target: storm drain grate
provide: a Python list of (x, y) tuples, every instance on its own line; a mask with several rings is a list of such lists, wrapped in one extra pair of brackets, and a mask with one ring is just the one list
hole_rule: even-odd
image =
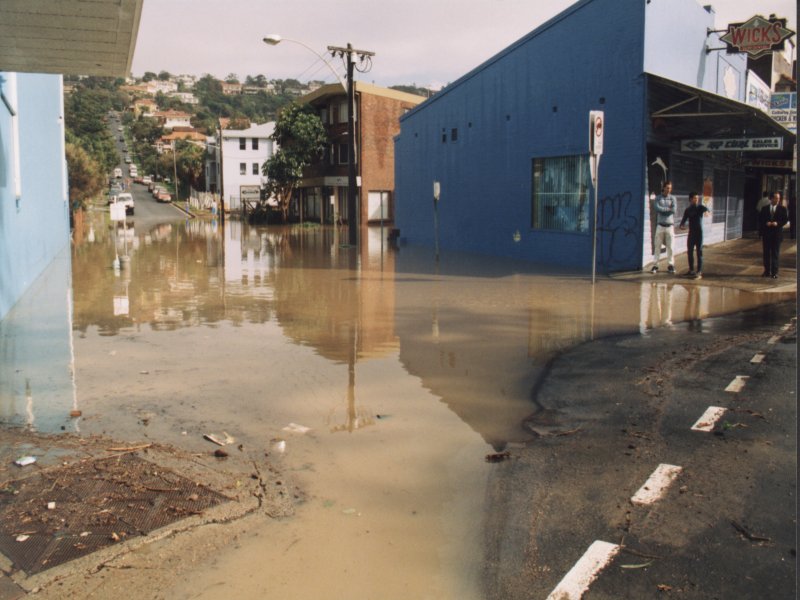
[(141, 535), (228, 501), (225, 496), (132, 454), (113, 458), (87, 462), (9, 482), (0, 491), (0, 551), (12, 561), (16, 567), (29, 574), (34, 574), (135, 536)]

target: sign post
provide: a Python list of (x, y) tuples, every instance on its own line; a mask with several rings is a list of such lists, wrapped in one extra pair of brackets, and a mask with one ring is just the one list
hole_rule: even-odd
[(594, 198), (592, 246), (592, 285), (594, 285), (596, 280), (596, 254), (597, 232), (598, 192), (598, 177), (600, 156), (603, 152), (604, 122), (604, 111), (590, 111), (589, 116), (589, 135), (590, 167), (592, 183), (594, 191)]

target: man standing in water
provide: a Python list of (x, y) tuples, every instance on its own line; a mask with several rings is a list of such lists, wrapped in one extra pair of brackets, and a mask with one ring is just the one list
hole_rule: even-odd
[(777, 279), (779, 264), (779, 252), (782, 239), (782, 230), (788, 220), (787, 209), (782, 205), (780, 192), (773, 192), (770, 200), (770, 204), (762, 208), (759, 214), (759, 230), (762, 236), (764, 271), (761, 276)]
[(672, 182), (666, 181), (662, 188), (662, 192), (655, 200), (656, 227), (655, 231), (653, 253), (653, 265), (650, 271), (654, 274), (658, 272), (658, 263), (660, 256), (662, 244), (666, 247), (666, 251), (668, 264), (668, 273), (674, 274), (673, 244), (674, 236), (674, 217), (677, 207), (677, 199), (671, 194), (672, 188)]
[[(681, 230), (685, 229), (685, 225), (688, 219), (689, 226), (689, 230), (687, 242), (687, 248), (689, 268), (688, 276), (697, 279), (702, 277), (703, 260), (702, 256), (703, 236), (702, 219), (709, 211), (707, 207), (699, 202), (699, 197), (696, 192), (692, 192), (689, 196), (690, 205), (685, 210), (679, 226)], [(695, 272), (695, 263), (694, 261), (695, 249), (697, 257), (697, 269)]]

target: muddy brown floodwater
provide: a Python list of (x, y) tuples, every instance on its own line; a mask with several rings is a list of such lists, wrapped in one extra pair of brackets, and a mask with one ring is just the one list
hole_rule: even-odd
[[(338, 231), (323, 227), (259, 228), (228, 220), (224, 226), (209, 221), (135, 222), (116, 236), (101, 213), (90, 213), (85, 230), (76, 231), (71, 255), (62, 255), (0, 325), (0, 418), (6, 423), (48, 432), (69, 431), (172, 444), (188, 450), (208, 451), (203, 433), (227, 433), (250, 448), (261, 447), (290, 474), (308, 498), (291, 518), (265, 522), (158, 594), (166, 598), (218, 598), (220, 592), (239, 598), (481, 598), (483, 499), (490, 468), (486, 455), (531, 439), (520, 423), (535, 410), (531, 391), (548, 360), (563, 349), (608, 334), (642, 332), (660, 326), (748, 308), (763, 303), (763, 296), (724, 288), (600, 280), (593, 290), (585, 275), (544, 271), (529, 265), (447, 253), (435, 264), (430, 249), (390, 248), (372, 227), (358, 251), (344, 246)], [(122, 255), (120, 271), (113, 270), (115, 255)], [(69, 419), (69, 410), (81, 410), (81, 419)]]

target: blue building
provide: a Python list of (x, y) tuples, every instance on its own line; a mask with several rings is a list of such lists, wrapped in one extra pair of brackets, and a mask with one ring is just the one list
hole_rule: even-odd
[[(433, 245), (446, 249), (496, 255), (564, 266), (591, 268), (594, 195), (590, 176), (588, 148), (590, 110), (605, 111), (604, 151), (599, 168), (597, 227), (597, 265), (602, 272), (641, 269), (652, 257), (652, 198), (666, 178), (673, 180), (681, 214), (691, 191), (697, 191), (713, 211), (713, 222), (707, 224), (706, 244), (741, 236), (746, 189), (756, 187), (746, 181), (759, 175), (745, 166), (747, 156), (784, 160), (790, 158), (795, 136), (760, 110), (746, 103), (747, 59), (742, 55), (706, 50), (721, 46), (712, 7), (703, 8), (694, 0), (581, 0), (403, 116), (396, 144), (396, 222), (402, 244)], [(780, 138), (780, 147), (751, 153), (710, 150), (701, 143), (711, 138)], [(440, 182), (440, 199), (434, 216), (433, 181)], [(675, 251), (686, 247), (676, 239)]]
[(62, 252), (69, 262), (69, 205), (65, 148), (62, 74), (80, 75), (125, 76), (129, 75), (143, 0), (101, 0), (93, 4), (91, 18), (87, 18), (86, 2), (65, 0), (47, 5), (20, 0), (4, 0), (0, 9), (0, 30), (4, 38), (0, 51), (0, 320), (4, 317), (52, 261)]

